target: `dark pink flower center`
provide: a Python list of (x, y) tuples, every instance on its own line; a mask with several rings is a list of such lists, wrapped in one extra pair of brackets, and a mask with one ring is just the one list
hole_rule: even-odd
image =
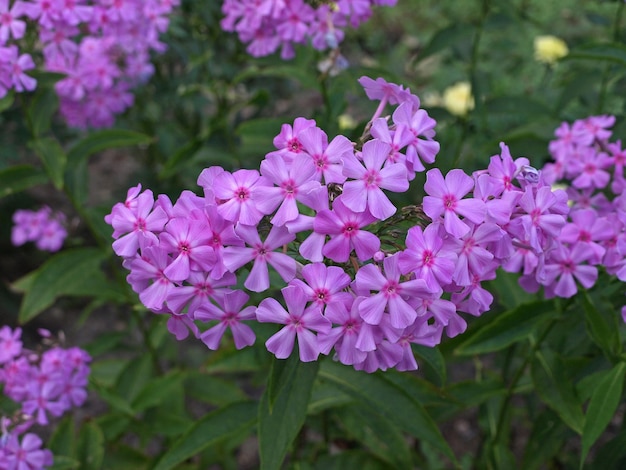
[(282, 183), (281, 186), (284, 195), (288, 198), (294, 198), (297, 193), (297, 189), (294, 181), (290, 179)]
[(456, 209), (457, 203), (457, 199), (455, 195), (451, 194), (448, 194), (443, 197), (443, 203), (445, 210), (453, 211)]
[(422, 255), (422, 261), (423, 265), (427, 267), (431, 267), (434, 264), (435, 258), (431, 250), (424, 250), (423, 254)]
[(355, 235), (359, 230), (359, 228), (357, 224), (353, 222), (349, 222), (343, 227), (342, 231), (343, 235), (347, 237), (351, 237)]
[(579, 240), (583, 242), (590, 242), (591, 240), (591, 235), (589, 232), (582, 230), (581, 231), (579, 235)]
[(364, 178), (364, 179), (366, 186), (367, 187), (379, 187), (382, 180), (378, 171), (374, 170), (369, 170), (365, 173)]
[(401, 289), (401, 288), (397, 281), (395, 281), (391, 280), (387, 282), (383, 288), (384, 295), (388, 298), (392, 298), (398, 296)]
[(249, 197), (249, 191), (248, 189), (244, 187), (239, 187), (235, 192), (236, 197), (237, 197), (240, 202), (245, 202)]

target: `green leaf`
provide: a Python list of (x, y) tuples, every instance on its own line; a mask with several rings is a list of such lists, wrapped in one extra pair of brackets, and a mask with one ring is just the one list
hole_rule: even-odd
[(215, 405), (222, 406), (238, 401), (244, 401), (246, 397), (241, 388), (231, 381), (227, 381), (210, 375), (197, 372), (190, 372), (187, 376), (184, 385), (186, 393), (196, 399)]
[(367, 374), (330, 361), (324, 361), (320, 370), (320, 378), (336, 385), (349, 395), (373, 407), (384, 416), (415, 437), (427, 441), (454, 461), (456, 460), (452, 451), (441, 434), (437, 426), (418, 400), (390, 381), (381, 373)]
[(100, 428), (93, 422), (88, 422), (81, 427), (77, 447), (77, 457), (81, 464), (81, 469), (97, 470), (101, 468), (104, 455), (104, 437)]
[(626, 363), (620, 362), (614, 366), (611, 370), (607, 371), (603, 379), (599, 383), (591, 397), (584, 421), (582, 436), (582, 451), (580, 465), (582, 467), (590, 449), (606, 428), (612, 419), (617, 408), (622, 395), (626, 368)]
[(182, 165), (190, 161), (195, 154), (201, 149), (202, 145), (201, 141), (194, 139), (177, 150), (166, 162), (159, 174), (159, 178), (167, 178), (175, 174)]
[(132, 408), (128, 402), (123, 398), (114, 392), (92, 381), (91, 383), (93, 388), (97, 391), (99, 397), (107, 403), (112, 409), (120, 412), (125, 415), (129, 417), (134, 417), (136, 413)]
[(307, 411), (307, 415), (313, 415), (321, 412), (325, 410), (340, 407), (354, 402), (354, 399), (342, 392), (334, 385), (324, 381), (316, 381), (313, 388)]
[(199, 420), (179, 439), (174, 443), (160, 459), (153, 470), (169, 470), (207, 448), (218, 443), (249, 431), (256, 424), (257, 404), (252, 402), (235, 403), (208, 414)]
[(145, 134), (130, 130), (120, 129), (107, 129), (102, 131), (93, 132), (75, 144), (68, 152), (68, 162), (72, 165), (82, 160), (86, 160), (92, 155), (103, 150), (122, 147), (128, 147), (138, 145), (148, 145), (153, 141), (152, 137)]
[(285, 360), (274, 358), (273, 356), (266, 392), (268, 399), (269, 411), (271, 415), (274, 405), (281, 391), (292, 382), (300, 364), (298, 355), (293, 354)]
[(32, 319), (51, 305), (59, 297), (64, 295), (77, 296), (102, 296), (107, 294), (107, 282), (101, 269), (100, 265), (105, 256), (102, 251), (94, 248), (79, 248), (64, 251), (53, 256), (37, 270), (30, 286), (24, 297), (19, 314), (19, 320), (22, 324)]
[(11, 90), (1, 99), (0, 100), (0, 113), (1, 113), (11, 107), (14, 102), (14, 94), (13, 90)]
[[(272, 470), (280, 468), (291, 444), (297, 435), (304, 423), (313, 385), (319, 368), (319, 362), (300, 362), (297, 355), (293, 353), (284, 368), (280, 367), (285, 374), (283, 377), (286, 383), (274, 384), (275, 407), (270, 405), (271, 394), (269, 385), (262, 397), (259, 406), (259, 451), (262, 470)], [(269, 383), (280, 379), (281, 373), (269, 378)]]
[(561, 360), (550, 350), (545, 349), (537, 352), (531, 364), (531, 373), (535, 389), (544, 402), (554, 410), (565, 423), (578, 434), (582, 434), (584, 419), (580, 403), (574, 391), (573, 380), (565, 374), (565, 367)]
[(245, 157), (255, 157), (260, 161), (266, 153), (272, 150), (273, 146), (272, 142), (273, 136), (277, 135), (280, 131), (283, 120), (278, 118), (259, 118), (245, 121), (236, 128), (236, 133), (241, 139), (241, 147), (240, 152)]
[(57, 455), (62, 455), (70, 457), (75, 457), (75, 442), (74, 421), (72, 416), (67, 416), (57, 424), (53, 434), (48, 442), (46, 447), (52, 451), (55, 456), (55, 464)]
[(161, 404), (168, 399), (175, 388), (180, 385), (184, 377), (182, 373), (178, 371), (172, 371), (161, 377), (154, 378), (148, 382), (144, 388), (138, 394), (131, 404), (132, 408), (140, 412), (150, 407)]
[(49, 130), (53, 116), (56, 112), (59, 105), (59, 101), (56, 93), (53, 88), (39, 87), (30, 105), (27, 110), (27, 115), (30, 129), (33, 136), (37, 138)]
[(439, 386), (443, 386), (447, 380), (447, 373), (445, 359), (438, 347), (429, 347), (421, 345), (413, 344), (412, 349), (417, 358), (420, 359), (424, 368), (430, 370), (436, 376)]
[(64, 180), (64, 174), (66, 166), (67, 158), (65, 153), (56, 139), (47, 137), (35, 140), (29, 142), (29, 147), (35, 152), (42, 162), (47, 173), (56, 188), (60, 190), (63, 188)]
[(527, 442), (521, 467), (526, 470), (542, 469), (547, 462), (560, 451), (567, 437), (568, 432), (572, 434), (555, 413), (549, 409), (545, 409), (537, 418), (533, 420), (533, 425)]
[(475, 33), (476, 28), (468, 24), (454, 22), (449, 26), (437, 31), (426, 46), (419, 55), (419, 59), (422, 60), (431, 55), (443, 51), (448, 50), (460, 44), (464, 44), (471, 43), (472, 38)]
[(626, 46), (619, 43), (608, 43), (604, 44), (589, 44), (577, 47), (571, 50), (567, 56), (562, 60), (569, 60), (586, 59), (611, 62), (626, 66)]
[(40, 169), (27, 165), (19, 165), (0, 170), (0, 198), (29, 188), (36, 185), (48, 183), (48, 176)]
[(127, 366), (123, 370), (118, 378), (115, 389), (118, 395), (131, 403), (137, 398), (139, 394), (149, 383), (154, 374), (154, 369), (152, 359), (149, 352), (144, 352), (140, 357), (128, 362)]
[(454, 353), (458, 355), (474, 355), (497, 351), (505, 348), (516, 342), (526, 339), (541, 325), (547, 321), (557, 318), (558, 314), (552, 301), (543, 301), (522, 305), (510, 311), (501, 314), (494, 320), (483, 328), (477, 330), (458, 346)]
[(58, 455), (55, 451), (53, 458), (53, 465), (50, 467), (46, 467), (47, 470), (74, 470), (78, 469), (80, 465), (79, 461), (73, 458), (62, 455)]
[(412, 468), (412, 462), (410, 449), (406, 444), (405, 437), (398, 427), (371, 407), (362, 403), (344, 408), (338, 413), (341, 424), (346, 434), (361, 442), (374, 454), (394, 467), (400, 469), (407, 469)]
[(108, 448), (104, 458), (103, 468), (108, 469), (118, 469), (147, 470), (150, 466), (150, 458), (138, 450), (125, 445), (118, 445), (112, 449)]
[(587, 330), (593, 341), (604, 351), (608, 354), (615, 354), (619, 353), (621, 346), (618, 329), (612, 328), (595, 306), (587, 291), (583, 291), (579, 298), (583, 305), (585, 315)]
[(368, 452), (361, 450), (349, 450), (333, 455), (324, 455), (315, 462), (315, 470), (344, 470), (348, 469), (369, 470), (394, 470), (394, 467), (388, 465), (380, 460), (375, 456)]

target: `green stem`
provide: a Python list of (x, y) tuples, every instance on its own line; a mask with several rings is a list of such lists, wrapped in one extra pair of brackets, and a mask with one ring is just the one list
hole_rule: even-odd
[[(608, 91), (608, 85), (611, 75), (611, 64), (607, 64), (604, 68), (601, 82), (596, 114), (602, 114)], [(620, 26), (622, 21), (622, 17), (624, 9), (624, 2), (620, 1), (618, 4), (617, 11), (614, 20), (612, 30), (612, 38), (613, 42), (617, 42), (619, 40)]]
[(502, 431), (506, 417), (510, 402), (514, 394), (514, 390), (530, 362), (537, 352), (545, 339), (558, 320), (554, 319), (548, 325), (534, 344), (532, 344), (529, 352), (526, 356), (523, 363), (516, 372), (508, 386), (504, 399), (499, 412), (496, 430), (493, 440), (494, 443), (498, 442), (502, 436)]

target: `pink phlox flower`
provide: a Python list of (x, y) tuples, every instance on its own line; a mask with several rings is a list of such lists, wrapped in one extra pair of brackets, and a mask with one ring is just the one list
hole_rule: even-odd
[(196, 311), (195, 318), (204, 322), (215, 320), (219, 322), (201, 334), (200, 338), (210, 350), (217, 350), (226, 328), (230, 328), (232, 333), (236, 348), (241, 349), (247, 346), (254, 344), (256, 337), (253, 331), (247, 324), (240, 323), (245, 320), (255, 320), (256, 307), (252, 306), (244, 307), (250, 297), (242, 291), (236, 290), (224, 294), (223, 296), (217, 299), (218, 306), (208, 301)]
[(281, 246), (286, 245), (295, 239), (295, 235), (289, 233), (284, 226), (273, 226), (266, 239), (262, 242), (256, 228), (239, 224), (235, 230), (238, 236), (246, 243), (246, 247), (237, 247), (229, 246), (224, 249), (223, 257), (226, 268), (233, 273), (250, 261), (254, 260), (253, 266), (243, 286), (255, 292), (263, 292), (270, 287), (268, 265), (269, 263), (287, 283), (295, 277), (296, 269), (296, 263), (295, 259), (286, 254), (274, 251)]
[(188, 315), (184, 314), (177, 315), (170, 312), (165, 311), (163, 312), (154, 312), (157, 313), (169, 313), (169, 317), (167, 323), (167, 327), (169, 332), (174, 335), (177, 340), (181, 341), (187, 338), (191, 332), (194, 338), (199, 338), (200, 333), (196, 325)]
[(572, 185), (577, 188), (582, 188), (593, 187), (599, 189), (605, 188), (608, 184), (610, 180), (610, 174), (607, 170), (612, 166), (613, 162), (610, 156), (603, 152), (599, 152), (592, 148), (586, 148), (581, 153), (581, 158), (575, 162), (575, 165), (572, 169), (572, 174), (577, 175), (572, 181)]
[(403, 124), (396, 125), (394, 129), (390, 130), (387, 119), (383, 118), (377, 118), (372, 124), (370, 132), (373, 137), (389, 145), (390, 149), (385, 165), (396, 163), (400, 163), (407, 167), (407, 178), (412, 179), (411, 169), (407, 166), (406, 157), (401, 151), (413, 140), (413, 136), (409, 129)]
[(621, 139), (614, 143), (608, 144), (608, 149), (613, 161), (614, 171), (611, 183), (611, 190), (616, 194), (620, 194), (626, 190), (626, 180), (624, 176), (624, 167), (626, 167), (626, 149), (622, 149)]
[(234, 230), (234, 223), (221, 217), (215, 205), (207, 205), (204, 209), (205, 220), (208, 226), (209, 246), (213, 249), (215, 257), (215, 262), (211, 272), (212, 279), (221, 279), (227, 271), (223, 261), (223, 251), (225, 246), (244, 246), (243, 242), (236, 234)]
[(471, 285), (473, 276), (481, 276), (494, 268), (493, 263), (494, 255), (486, 249), (490, 243), (496, 242), (502, 238), (503, 234), (499, 226), (489, 223), (484, 223), (476, 226), (472, 226), (471, 230), (461, 239), (447, 239), (449, 249), (453, 249), (459, 254), (455, 265), (455, 269), (452, 280), (459, 286), (466, 286)]
[(514, 190), (502, 192), (500, 185), (495, 178), (488, 174), (475, 175), (475, 185), (473, 194), (475, 198), (483, 200), (486, 208), (485, 221), (497, 224), (503, 226), (508, 224), (519, 199), (523, 193), (519, 190)]
[(14, 39), (19, 39), (23, 37), (26, 29), (26, 23), (20, 19), (24, 14), (24, 6), (22, 1), (16, 1), (9, 9), (9, 0), (0, 0), (0, 44), (5, 45), (11, 36)]
[(514, 249), (511, 255), (502, 262), (502, 269), (507, 272), (517, 273), (521, 272), (524, 276), (532, 275), (539, 265), (539, 254), (530, 246), (530, 242), (526, 239), (521, 240), (515, 239), (512, 244)]
[[(373, 79), (367, 76), (363, 76), (357, 80), (363, 88), (367, 96), (371, 100), (380, 101), (384, 101), (392, 105), (401, 103), (407, 100), (407, 99), (410, 94), (403, 86), (388, 82), (382, 78)], [(417, 109), (420, 104), (418, 100), (412, 99), (413, 104)]]
[(436, 323), (431, 325), (426, 321), (419, 319), (403, 331), (402, 337), (397, 342), (402, 348), (403, 355), (400, 361), (395, 365), (395, 369), (399, 371), (404, 371), (417, 370), (418, 366), (412, 349), (410, 344), (418, 344), (430, 347), (434, 347), (440, 343), (443, 331), (443, 327)]
[(24, 434), (20, 442), (18, 432), (10, 432), (5, 444), (0, 449), (0, 468), (10, 470), (40, 470), (52, 466), (53, 462), (53, 455), (51, 451), (47, 449), (42, 449), (42, 441), (40, 437), (33, 433), (28, 433)]
[(351, 279), (341, 267), (333, 266), (327, 266), (319, 262), (305, 265), (302, 269), (301, 274), (303, 280), (299, 279), (291, 280), (290, 285), (298, 285), (306, 294), (309, 302), (315, 303), (322, 307), (324, 313), (326, 306), (336, 302), (342, 302), (353, 297), (347, 292), (343, 291), (350, 283)]
[(221, 279), (213, 279), (207, 272), (191, 272), (186, 282), (191, 285), (174, 286), (169, 289), (166, 300), (168, 308), (175, 314), (182, 314), (185, 307), (189, 316), (193, 318), (196, 310), (203, 305), (209, 302), (209, 299), (217, 300), (231, 290), (227, 288), (236, 285), (236, 276), (228, 271)]
[(473, 179), (459, 169), (452, 169), (444, 179), (439, 168), (428, 170), (424, 189), (428, 195), (423, 198), (423, 210), (435, 222), (443, 216), (444, 227), (448, 233), (457, 238), (463, 237), (471, 228), (458, 216), (462, 216), (475, 224), (479, 224), (484, 220), (486, 212), (485, 204), (482, 200), (473, 198), (463, 199), (474, 187)]
[(149, 246), (142, 250), (142, 255), (135, 258), (130, 265), (131, 271), (127, 278), (127, 280), (135, 292), (139, 293), (139, 297), (142, 303), (148, 308), (152, 310), (158, 310), (162, 308), (171, 290), (174, 286), (172, 282), (164, 273), (165, 269), (171, 264), (171, 259), (166, 250), (157, 245)]
[(560, 232), (559, 239), (562, 242), (569, 243), (570, 245), (581, 244), (593, 254), (588, 260), (590, 264), (599, 264), (601, 263), (606, 251), (599, 242), (608, 240), (614, 236), (614, 230), (608, 219), (599, 217), (597, 213), (591, 209), (573, 211), (570, 215), (572, 222), (565, 225)]
[(559, 209), (559, 196), (548, 186), (539, 187), (536, 191), (536, 195), (532, 187), (528, 186), (519, 201), (518, 204), (522, 212), (514, 217), (511, 221), (508, 227), (509, 233), (522, 240), (527, 240), (532, 248), (538, 253), (544, 250), (544, 244), (548, 242), (548, 237), (557, 238), (566, 221), (565, 216), (561, 213), (553, 213), (553, 207)]
[(549, 144), (549, 150), (551, 154), (556, 161), (560, 161), (568, 156), (568, 154), (572, 152), (573, 148), (576, 143), (576, 137), (572, 131), (571, 127), (567, 122), (563, 122), (555, 131), (556, 140), (551, 141)]
[(403, 351), (403, 347), (399, 344), (391, 342), (383, 339), (377, 346), (375, 350), (367, 352), (365, 360), (363, 362), (354, 364), (355, 370), (362, 370), (369, 373), (372, 373), (378, 370), (384, 371), (394, 367), (402, 360), (404, 354)]
[(273, 144), (278, 150), (267, 154), (267, 156), (277, 154), (283, 157), (288, 164), (295, 158), (301, 155), (302, 152), (306, 152), (300, 138), (301, 133), (306, 130), (312, 128), (318, 129), (322, 133), (321, 129), (317, 128), (315, 120), (311, 120), (301, 117), (297, 117), (292, 125), (286, 124), (282, 124), (281, 131), (273, 140)]
[(336, 136), (329, 144), (327, 134), (317, 127), (312, 126), (299, 133), (299, 138), (303, 149), (313, 160), (316, 171), (318, 182), (323, 178), (325, 184), (332, 183), (342, 183), (347, 179), (343, 173), (343, 159), (354, 153), (354, 148), (352, 142), (344, 136), (340, 135)]
[(281, 290), (287, 309), (274, 299), (270, 298), (264, 299), (256, 310), (256, 317), (259, 322), (266, 322), (286, 325), (265, 342), (267, 349), (280, 359), (285, 359), (291, 355), (296, 337), (298, 338), (299, 355), (302, 362), (316, 361), (321, 351), (316, 336), (313, 332), (322, 333), (328, 333), (331, 328), (331, 322), (321, 314), (321, 308), (317, 303), (305, 308), (308, 299), (304, 291), (299, 286), (287, 286)]
[(572, 127), (572, 133), (577, 142), (583, 145), (592, 145), (594, 141), (605, 142), (609, 139), (612, 133), (612, 132), (607, 129), (614, 125), (616, 117), (608, 115), (602, 115), (598, 116), (591, 116), (585, 119), (575, 121)]
[(21, 328), (18, 327), (13, 330), (8, 326), (3, 326), (0, 330), (0, 364), (7, 363), (22, 353)]
[(234, 222), (238, 222), (245, 225), (256, 226), (264, 214), (257, 207), (256, 190), (262, 187), (271, 187), (271, 182), (264, 177), (260, 176), (259, 172), (255, 170), (245, 170), (241, 169), (233, 173), (225, 172), (219, 174), (219, 177), (215, 177), (213, 191), (216, 198), (220, 200), (218, 207), (218, 213), (225, 219)]
[(377, 139), (366, 142), (363, 146), (362, 156), (362, 163), (353, 155), (345, 155), (344, 160), (344, 166), (343, 171), (344, 175), (355, 180), (344, 183), (342, 198), (346, 207), (356, 212), (363, 212), (367, 209), (375, 217), (380, 220), (385, 220), (396, 212), (396, 208), (382, 191), (383, 188), (393, 192), (404, 192), (409, 188), (406, 166), (400, 163), (394, 163), (383, 166), (386, 162), (391, 149), (389, 145)]
[(354, 299), (351, 295), (350, 298), (346, 298), (328, 305), (325, 311), (325, 316), (332, 324), (338, 325), (326, 333), (319, 333), (317, 337), (319, 347), (322, 354), (328, 355), (334, 346), (336, 352), (335, 356), (342, 364), (351, 365), (365, 361), (367, 353), (358, 349), (356, 344), (363, 321), (359, 313), (359, 304), (363, 298)]
[(571, 297), (576, 294), (577, 288), (575, 280), (578, 280), (583, 287), (588, 289), (594, 285), (598, 276), (598, 270), (595, 266), (591, 266), (583, 263), (589, 260), (593, 255), (583, 244), (577, 244), (573, 247), (569, 248), (564, 245), (559, 245), (548, 253), (545, 264), (546, 279), (542, 283), (545, 287), (545, 294), (546, 298), (551, 298), (555, 296), (567, 298)]
[(515, 185), (513, 184), (522, 167), (529, 164), (528, 159), (524, 158), (521, 158), (514, 161), (511, 155), (508, 146), (502, 142), (500, 144), (501, 151), (500, 155), (495, 155), (490, 158), (490, 163), (488, 166), (488, 173), (495, 181), (500, 193), (517, 189)]
[(440, 292), (443, 286), (449, 284), (452, 280), (458, 255), (445, 246), (443, 238), (440, 233), (440, 224), (430, 224), (422, 231), (421, 227), (417, 226), (410, 228), (407, 234), (405, 247), (408, 247), (400, 254), (399, 267), (403, 274), (415, 273), (416, 278), (424, 280), (429, 290), (433, 292)]
[[(35, 64), (32, 58), (29, 54), (20, 54), (17, 45), (11, 45), (7, 47), (0, 47), (0, 62), (5, 70), (8, 79), (7, 81), (17, 92), (32, 91), (36, 88), (37, 80), (27, 75), (25, 71), (35, 68)], [(7, 90), (0, 86), (0, 98), (4, 96)]]
[[(312, 231), (300, 245), (299, 252), (306, 260), (313, 262), (321, 262), (324, 260), (323, 249), (326, 239), (326, 235), (313, 231), (314, 227), (315, 216), (308, 216), (300, 213), (297, 218), (292, 221), (285, 223), (290, 233), (295, 234), (307, 231)], [(307, 194), (307, 202), (315, 211), (328, 210), (329, 206), (328, 190), (327, 186), (323, 185)]]
[(23, 412), (34, 417), (36, 422), (41, 425), (46, 425), (49, 423), (47, 413), (57, 417), (61, 416), (66, 409), (60, 401), (60, 393), (62, 389), (60, 382), (50, 380), (41, 384), (37, 382), (32, 382), (27, 385), (28, 396), (22, 405)]
[(314, 11), (312, 7), (300, 0), (290, 0), (283, 11), (276, 29), (278, 34), (283, 41), (292, 41), (296, 43), (303, 43), (308, 33), (308, 26), (314, 17)]
[(90, 5), (85, 5), (83, 0), (51, 0), (56, 11), (54, 15), (57, 21), (61, 20), (61, 21), (73, 26), (90, 21), (93, 13), (93, 7)]
[(436, 121), (430, 117), (426, 111), (417, 107), (409, 101), (401, 103), (392, 115), (394, 123), (398, 126), (405, 126), (410, 132), (412, 138), (407, 144), (406, 154), (407, 160), (407, 168), (410, 175), (425, 170), (424, 163), (432, 164), (435, 160), (436, 156), (440, 149), (440, 144), (434, 140)]
[(214, 250), (210, 245), (208, 227), (205, 220), (189, 218), (173, 218), (167, 224), (164, 231), (159, 235), (160, 247), (169, 254), (173, 254), (174, 259), (163, 272), (170, 280), (179, 282), (187, 279), (192, 270), (205, 270), (210, 271), (214, 266), (216, 259)]
[(282, 226), (298, 217), (299, 213), (297, 201), (306, 204), (308, 193), (320, 187), (320, 183), (314, 180), (316, 173), (315, 165), (310, 158), (295, 158), (290, 166), (286, 166), (282, 158), (277, 155), (272, 155), (265, 158), (261, 163), (261, 174), (276, 186), (264, 186), (257, 189), (256, 207), (265, 214), (270, 214), (277, 210), (270, 222), (276, 226)]
[(467, 323), (457, 312), (457, 307), (452, 301), (440, 298), (435, 294), (429, 299), (419, 299), (419, 305), (416, 306), (416, 310), (426, 319), (434, 319), (435, 323), (442, 326), (445, 330), (447, 336), (451, 338), (463, 333), (467, 327)]
[(64, 241), (67, 236), (67, 232), (63, 224), (65, 220), (65, 216), (60, 213), (54, 214), (48, 206), (44, 206), (37, 211), (19, 210), (14, 213), (13, 218), (14, 225), (11, 232), (11, 241), (15, 246), (19, 246), (27, 242), (34, 241), (38, 249), (53, 252), (58, 251), (62, 246)]
[(330, 239), (324, 246), (322, 250), (323, 255), (339, 263), (348, 261), (352, 249), (356, 251), (357, 256), (360, 261), (365, 261), (371, 258), (380, 248), (380, 241), (376, 235), (361, 229), (377, 220), (367, 209), (363, 212), (355, 212), (344, 205), (343, 195), (334, 199), (332, 210), (325, 210), (319, 211), (314, 220), (314, 229), (316, 233), (330, 235)]
[(401, 274), (399, 267), (400, 253), (385, 258), (383, 262), (383, 273), (376, 264), (368, 264), (360, 268), (356, 274), (355, 282), (361, 290), (377, 291), (361, 302), (359, 309), (361, 316), (366, 323), (377, 325), (381, 323), (384, 313), (388, 311), (390, 324), (394, 328), (405, 328), (413, 324), (417, 317), (416, 310), (405, 300), (411, 297), (429, 296), (431, 292), (427, 285), (425, 280), (418, 278), (403, 282), (399, 281)]
[(203, 169), (198, 177), (197, 182), (198, 185), (203, 188), (205, 198), (208, 203), (216, 203), (220, 202), (218, 198), (214, 195), (213, 187), (216, 182), (220, 180), (219, 176), (226, 172), (222, 167), (216, 166), (211, 166), (211, 167)]
[(133, 256), (139, 248), (140, 238), (148, 238), (155, 243), (157, 239), (155, 233), (161, 232), (168, 221), (168, 215), (159, 207), (154, 207), (154, 200), (152, 191), (147, 190), (137, 196), (136, 201), (136, 205), (132, 209), (123, 205), (117, 205), (113, 207), (109, 220), (114, 230), (113, 236), (116, 240), (113, 244), (113, 249), (118, 256), (129, 257)]
[(452, 293), (451, 301), (456, 304), (458, 311), (465, 312), (475, 316), (479, 316), (483, 313), (489, 310), (493, 300), (493, 296), (490, 292), (483, 288), (480, 282), (482, 280), (495, 279), (495, 267), (491, 271), (491, 275), (487, 278), (483, 276), (473, 275), (472, 280), (470, 285), (466, 286), (459, 292)]

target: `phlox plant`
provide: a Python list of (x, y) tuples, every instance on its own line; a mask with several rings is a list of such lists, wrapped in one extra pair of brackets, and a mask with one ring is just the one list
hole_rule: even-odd
[[(1, 259), (0, 316), (0, 469), (298, 469), (523, 468), (608, 469), (626, 466), (623, 412), (626, 324), (626, 190), (623, 99), (622, 1), (580, 6), (567, 0), (568, 11), (527, 1), (433, 2), (418, 6), (393, 0), (228, 0), (210, 3), (164, 0), (21, 0), (0, 2), (0, 112), (7, 133), (20, 129), (0, 155), (0, 171), (0, 226), (12, 251)], [(58, 107), (68, 125), (84, 129), (70, 132), (51, 119)], [(128, 109), (119, 129), (102, 130)], [(139, 148), (125, 154), (112, 149), (134, 145)], [(113, 202), (113, 186), (127, 190)]]
[[(154, 72), (150, 59), (150, 52), (163, 52), (165, 46), (158, 37), (167, 30), (172, 9), (179, 3), (175, 0), (133, 1), (112, 2), (107, 0), (97, 1), (80, 0), (68, 2), (42, 0), (9, 2), (5, 0), (0, 5), (0, 99), (12, 91), (16, 93), (31, 92), (37, 88), (37, 79), (30, 75), (35, 68), (64, 75), (54, 86), (60, 101), (60, 112), (70, 127), (87, 128), (112, 127), (116, 117), (133, 104), (132, 88), (145, 82)], [(33, 55), (41, 62), (37, 68)]]

